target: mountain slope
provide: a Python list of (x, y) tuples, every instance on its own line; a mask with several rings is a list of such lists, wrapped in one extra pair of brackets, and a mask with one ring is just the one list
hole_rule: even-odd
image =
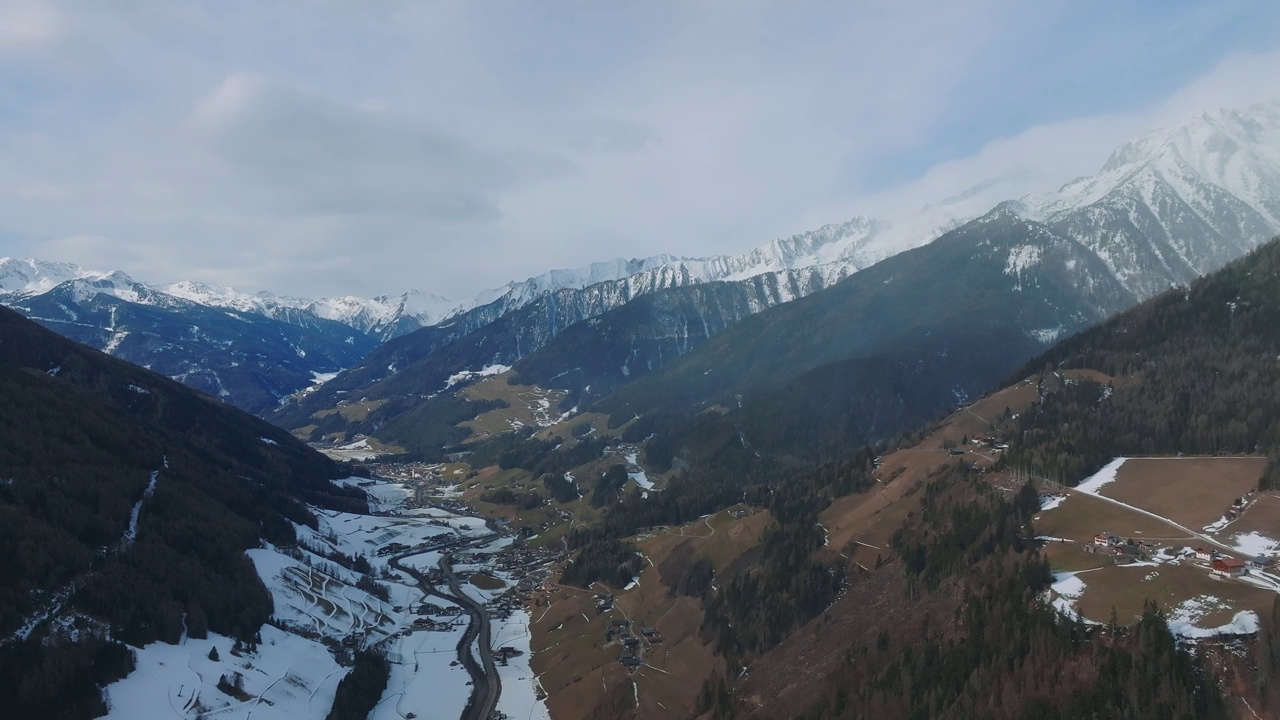
[(785, 302), (836, 281), (825, 274), (830, 268), (818, 267), (766, 275), (740, 281), (699, 284), (668, 289), (661, 293), (646, 284), (636, 288), (625, 283), (602, 283), (579, 290), (560, 290), (470, 331), (464, 322), (426, 328), (383, 344), (357, 365), (308, 395), (290, 401), (271, 415), (273, 420), (292, 430), (314, 424), (312, 416), (344, 402), (359, 400), (392, 401), (364, 420), (359, 430), (371, 434), (379, 425), (411, 409), (414, 403), (446, 390), (451, 376), (493, 365), (510, 365), (536, 352), (566, 328), (616, 308), (620, 310), (630, 301), (653, 294), (666, 296), (638, 309), (636, 318), (648, 307), (669, 309), (698, 304), (699, 331), (669, 344), (672, 357), (681, 345), (692, 346), (699, 339), (749, 314)]
[(334, 321), (311, 317), (308, 322), (286, 323), (248, 312), (217, 309), (167, 294), (136, 282), (122, 273), (111, 273), (92, 278), (70, 279), (44, 292), (9, 301), (14, 309), (69, 338), (152, 369), (251, 412), (260, 412), (278, 405), (280, 399), (312, 384), (317, 373), (334, 373), (355, 363), (374, 347), (374, 340)]
[(198, 637), (211, 630), (248, 639), (271, 613), (271, 600), (243, 550), (267, 541), (291, 543), (294, 523), (315, 523), (302, 501), (333, 507), (360, 508), (364, 501), (329, 483), (342, 469), (277, 428), (162, 377), (57, 336), (9, 310), (0, 308), (0, 535), (6, 551), (0, 572), (0, 703), (20, 718), (59, 708), (68, 717), (88, 717), (102, 702), (93, 687), (129, 671), (128, 655), (116, 641), (140, 645), (160, 638), (174, 643), (184, 631)]
[[(601, 410), (624, 417), (656, 410), (673, 411), (716, 403), (734, 404), (780, 386), (821, 365), (851, 358), (879, 355), (949, 329), (1015, 328), (1024, 337), (1042, 344), (1094, 322), (1132, 303), (1131, 297), (1087, 250), (1041, 225), (1027, 222), (1008, 210), (998, 210), (925, 246), (890, 258), (830, 288), (747, 319), (713, 338), (710, 342), (657, 373), (626, 388), (600, 404)], [(1008, 368), (1021, 361), (1025, 346), (1010, 354)]]
[(1040, 405), (1019, 419), (1015, 427), (1021, 439), (1010, 461), (1049, 474), (1072, 484), (1116, 457), (1128, 454), (1208, 454), (1273, 452), (1280, 449), (1280, 366), (1275, 359), (1280, 357), (1280, 241), (1274, 241), (1185, 289), (1173, 290), (1058, 345), (1018, 372), (1023, 376), (1050, 366), (1091, 369), (1116, 379), (1110, 387), (1087, 380), (1059, 387)]
[[(1079, 673), (1080, 661), (1036, 659), (1079, 628), (1055, 612), (1045, 612), (1032, 626), (1024, 623), (1043, 609), (1016, 601), (990, 603), (991, 594), (1026, 585), (1040, 559), (1028, 553), (1003, 557), (1002, 569), (973, 560), (986, 550), (970, 544), (950, 580), (924, 585), (927, 569), (970, 541), (960, 534), (966, 526), (980, 531), (993, 524), (966, 524), (974, 511), (956, 506), (956, 500), (984, 486), (972, 473), (958, 473), (926, 485), (923, 512), (913, 513), (893, 536), (894, 557), (857, 580), (819, 623), (822, 633), (803, 628), (752, 664), (750, 677), (738, 684), (735, 694), (747, 698), (732, 716), (769, 717), (805, 705), (808, 717), (847, 717), (850, 710), (892, 715), (927, 709), (930, 717), (960, 717), (991, 694), (979, 689), (990, 674), (981, 667), (996, 656), (1020, 658), (995, 675), (1006, 685), (999, 708), (988, 708), (982, 716), (1021, 716), (1024, 701), (1045, 717), (1089, 717), (1091, 703), (1116, 703), (1100, 716), (1171, 717), (1275, 717), (1275, 653), (1280, 637), (1274, 612), (1256, 638), (1237, 639), (1226, 652), (1215, 653), (1213, 640), (1198, 646), (1198, 658), (1166, 659), (1166, 666), (1216, 681), (1193, 696), (1175, 700), (1176, 693), (1118, 693), (1108, 701), (1094, 684), (1124, 677), (1113, 672)], [(1036, 400), (1015, 416), (1003, 417), (991, 431), (1010, 439), (1009, 457), (998, 464), (1051, 475), (1073, 485), (1118, 455), (1271, 454), (1263, 489), (1279, 486), (1280, 406), (1272, 389), (1280, 385), (1280, 240), (1275, 240), (1184, 289), (1171, 290), (1053, 347), (1012, 374), (1006, 397), (1034, 387)], [(1153, 604), (1129, 630), (1083, 633), (1072, 644), (1103, 642), (1144, 662), (1147, 654), (1173, 648), (1164, 614)], [(927, 641), (933, 631), (919, 618), (961, 612), (968, 618)], [(987, 649), (962, 657), (951, 653), (998, 639), (1019, 636), (1022, 649)], [(859, 646), (876, 648), (865, 663), (840, 662), (842, 653), (859, 651)], [(1136, 672), (1117, 686), (1131, 689), (1156, 677)], [(807, 659), (807, 676), (785, 676), (783, 670)], [(923, 655), (947, 658), (940, 669), (918, 659)], [(995, 635), (970, 632), (981, 626), (1002, 628)], [(1025, 517), (1040, 509), (1032, 491)], [(867, 608), (878, 608), (879, 623), (868, 622)], [(834, 525), (843, 521), (834, 512), (823, 520)], [(905, 673), (910, 683), (885, 683)], [(1217, 697), (1216, 683), (1232, 705)]]

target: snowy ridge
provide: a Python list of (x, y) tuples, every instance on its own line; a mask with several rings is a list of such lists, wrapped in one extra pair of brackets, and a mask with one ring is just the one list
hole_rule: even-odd
[(1118, 147), (1097, 175), (1074, 180), (1053, 193), (1026, 196), (1010, 205), (1026, 218), (1046, 223), (1096, 253), (1116, 278), (1139, 299), (1150, 297), (1174, 284), (1183, 283), (1217, 268), (1280, 233), (1280, 101), (1235, 110), (1221, 109), (1200, 113), (1177, 125), (1147, 133)]
[(0, 261), (0, 295), (9, 298), (19, 298), (44, 293), (65, 282), (78, 279), (99, 279), (109, 274), (104, 272), (84, 269), (77, 265), (70, 263), (50, 262), (36, 259), (3, 257)]

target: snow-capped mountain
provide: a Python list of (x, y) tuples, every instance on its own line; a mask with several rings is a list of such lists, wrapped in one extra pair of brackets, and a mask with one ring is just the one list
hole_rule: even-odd
[(80, 278), (91, 279), (107, 275), (103, 272), (87, 270), (71, 263), (52, 262), (35, 259), (3, 257), (0, 261), (0, 298), (14, 298), (30, 296), (46, 292), (64, 282)]
[(272, 317), (251, 303), (241, 302), (231, 291), (221, 291), (222, 304), (198, 301), (215, 291), (206, 286), (185, 285), (174, 294), (142, 283), (119, 271), (106, 272), (89, 270), (67, 263), (6, 259), (0, 262), (0, 302), (58, 333), (112, 355), (155, 370), (244, 409), (260, 412), (278, 404), (282, 398), (311, 385), (317, 377), (331, 374), (357, 363), (378, 341), (346, 325), (304, 313), (290, 322)]
[(1117, 148), (1097, 175), (1072, 181), (1055, 193), (1027, 196), (1014, 206), (1025, 217), (1043, 222), (1094, 251), (1126, 288), (1142, 299), (1218, 268), (1280, 232), (1280, 101), (1238, 110), (1219, 110), (1201, 113), (1176, 126), (1147, 133)]
[[(988, 289), (1011, 303), (1077, 308), (1060, 316), (1049, 314), (1020, 330), (1033, 345), (1042, 345), (1172, 286), (1209, 272), (1280, 232), (1280, 164), (1280, 112), (1274, 103), (1244, 110), (1203, 113), (1172, 127), (1143, 135), (1119, 147), (1097, 175), (1071, 182), (1057, 192), (1000, 202), (996, 193), (1017, 185), (1005, 177), (973, 185), (972, 190), (925, 207), (915, 216), (885, 220), (859, 218), (769, 243), (741, 255), (633, 262), (650, 265), (634, 274), (577, 288), (545, 289), (558, 283), (583, 286), (589, 274), (568, 272), (513, 287), (490, 303), (453, 315), (441, 324), (385, 344), (358, 366), (312, 397), (295, 419), (303, 425), (328, 397), (425, 395), (438, 391), (441, 378), (494, 363), (514, 365), (540, 351), (575, 323), (607, 317), (608, 333), (623, 358), (610, 382), (622, 383), (655, 369), (751, 314), (822, 291), (880, 259), (933, 242), (967, 244), (954, 253), (954, 273), (985, 277), (993, 266), (1003, 273)], [(552, 353), (557, 358), (539, 369), (544, 380), (584, 370), (572, 357), (594, 350), (583, 345)], [(722, 289), (698, 293), (696, 303), (683, 298), (636, 304), (636, 312), (625, 312), (637, 298), (714, 284)], [(907, 288), (907, 297), (928, 297), (938, 306), (965, 301), (955, 293), (939, 298), (940, 278), (928, 286)], [(982, 243), (999, 227), (1000, 247)], [(605, 372), (583, 379), (601, 387)], [(1079, 293), (1064, 301), (1062, 286)], [(591, 335), (577, 331), (569, 340)]]
[(455, 311), (458, 304), (445, 298), (419, 291), (410, 291), (398, 296), (379, 296), (371, 299), (352, 296), (312, 299), (278, 295), (269, 292), (245, 293), (230, 287), (187, 281), (181, 281), (164, 287), (164, 292), (205, 305), (255, 313), (293, 324), (307, 324), (311, 318), (330, 320), (383, 339), (439, 322)]

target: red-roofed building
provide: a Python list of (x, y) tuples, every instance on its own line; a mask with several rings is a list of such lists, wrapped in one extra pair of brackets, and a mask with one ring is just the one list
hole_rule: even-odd
[(1212, 572), (1220, 576), (1227, 577), (1238, 577), (1247, 574), (1247, 568), (1244, 561), (1229, 557), (1216, 557), (1212, 562)]

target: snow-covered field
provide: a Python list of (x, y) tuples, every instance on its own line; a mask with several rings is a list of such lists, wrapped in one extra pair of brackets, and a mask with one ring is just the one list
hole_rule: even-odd
[(353, 633), (365, 633), (371, 643), (386, 638), (408, 623), (404, 608), (421, 600), (422, 592), (415, 588), (395, 583), (384, 583), (392, 592), (391, 602), (384, 602), (355, 587), (357, 574), (316, 556), (312, 567), (272, 549), (250, 549), (248, 554), (272, 595), (275, 617), (286, 624), (329, 637), (341, 638)]
[[(315, 510), (321, 521), (319, 530), (298, 526), (300, 548), (287, 552), (271, 547), (252, 549), (247, 553), (272, 596), (275, 618), (290, 627), (340, 640), (354, 634), (387, 647), (392, 669), (385, 695), (370, 717), (376, 720), (399, 720), (412, 713), (419, 718), (459, 718), (472, 690), (468, 673), (457, 661), (456, 646), (467, 624), (466, 615), (457, 618), (455, 627), (446, 631), (412, 630), (416, 607), (424, 601), (443, 607), (454, 604), (435, 596), (426, 598), (411, 580), (379, 580), (392, 594), (387, 603), (354, 586), (360, 575), (306, 549), (365, 556), (379, 576), (390, 561), (376, 552), (391, 543), (414, 548), (441, 536), (482, 539), (491, 533), (482, 520), (437, 509), (421, 509), (403, 515), (371, 516)], [(137, 671), (106, 688), (111, 718), (142, 720), (154, 718), (241, 718), (259, 720), (326, 717), (339, 681), (346, 674), (323, 644), (267, 625), (261, 628), (263, 643), (252, 653), (232, 655), (233, 640), (215, 634), (203, 640), (185, 639), (178, 645), (156, 643), (136, 649)], [(544, 704), (537, 699), (529, 663), (528, 614), (520, 610), (505, 620), (493, 620), (494, 648), (510, 644), (525, 653), (500, 670), (504, 686), (498, 707), (514, 718), (549, 718)], [(487, 572), (513, 585), (511, 576), (491, 566), (490, 556), (511, 545), (511, 538), (495, 538), (465, 551), (475, 556), (458, 570)], [(365, 487), (385, 510), (397, 509), (410, 494), (398, 484), (381, 483)], [(404, 559), (405, 565), (434, 570), (442, 554), (426, 551)], [(464, 581), (464, 592), (486, 603), (506, 590), (482, 590)], [(244, 689), (241, 700), (217, 689), (223, 675)], [(207, 657), (216, 645), (218, 661)]]
[[(212, 634), (206, 639), (186, 639), (176, 646), (158, 642), (136, 650), (137, 669), (127, 677), (107, 687), (106, 696), (110, 709), (107, 718), (122, 720), (146, 720), (165, 718), (192, 718), (202, 715), (223, 719), (290, 720), (297, 718), (323, 718), (331, 707), (336, 686), (347, 671), (336, 664), (324, 645), (268, 626), (261, 627), (262, 644), (252, 653), (234, 656), (232, 639)], [(237, 673), (248, 701), (242, 701), (219, 690), (218, 682), (225, 675), (233, 683)], [(218, 661), (209, 659), (210, 649), (217, 647)]]
[(493, 620), (492, 639), (495, 647), (511, 646), (521, 651), (522, 655), (510, 658), (506, 667), (499, 664), (498, 669), (502, 682), (502, 691), (497, 708), (515, 719), (551, 720), (544, 703), (537, 699), (538, 680), (530, 667), (530, 647), (529, 614), (522, 610), (514, 613), (506, 620)]
[[(434, 718), (446, 719), (460, 717), (471, 692), (470, 677), (462, 664), (450, 665), (457, 660), (456, 646), (465, 630), (465, 625), (448, 632), (415, 632), (396, 639), (388, 655), (391, 665), (391, 672), (386, 690), (380, 702), (370, 716), (370, 720), (400, 720), (412, 713), (421, 719)], [(439, 605), (448, 604), (438, 598), (433, 598), (429, 601)]]

